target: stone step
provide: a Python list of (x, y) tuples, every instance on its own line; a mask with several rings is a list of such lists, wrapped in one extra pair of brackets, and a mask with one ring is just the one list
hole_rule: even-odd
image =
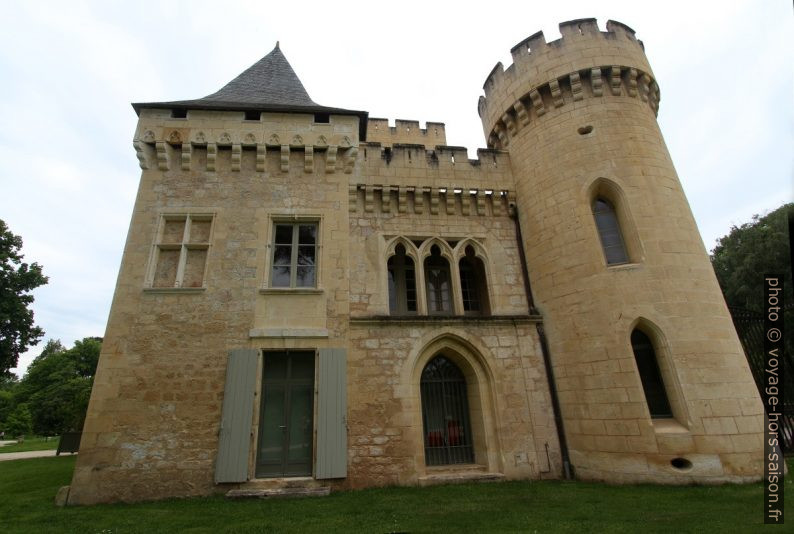
[(295, 488), (318, 488), (323, 486), (322, 482), (311, 477), (284, 477), (282, 478), (270, 478), (252, 479), (242, 484), (237, 488), (243, 490), (261, 490), (272, 489)]
[(419, 486), (425, 486), (441, 484), (456, 484), (474, 482), (492, 482), (503, 481), (505, 477), (502, 473), (481, 472), (473, 471), (464, 471), (455, 473), (443, 473), (431, 474), (418, 478)]
[(226, 493), (226, 497), (234, 499), (253, 498), (259, 498), (263, 499), (270, 498), (288, 498), (311, 497), (320, 497), (330, 495), (330, 487), (326, 486), (324, 487), (291, 487), (264, 489), (239, 489), (231, 490)]

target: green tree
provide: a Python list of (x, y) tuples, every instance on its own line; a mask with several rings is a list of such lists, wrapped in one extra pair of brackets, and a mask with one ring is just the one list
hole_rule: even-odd
[[(738, 308), (755, 312), (760, 321), (765, 309), (764, 274), (779, 274), (783, 276), (783, 302), (786, 310), (783, 315), (784, 325), (784, 352), (787, 362), (794, 362), (794, 301), (792, 287), (792, 271), (788, 227), (788, 218), (794, 215), (794, 203), (788, 203), (764, 216), (754, 215), (751, 222), (732, 227), (730, 233), (719, 240), (711, 255), (712, 264), (727, 304), (732, 307), (735, 320), (740, 317)], [(737, 330), (748, 357), (752, 360), (758, 361), (763, 359), (763, 339), (754, 329), (741, 320), (737, 324)], [(787, 368), (785, 375), (791, 378), (792, 374)], [(791, 385), (789, 381), (786, 391), (790, 391)]]
[(23, 256), (20, 252), (22, 245), (22, 239), (11, 232), (4, 222), (0, 219), (0, 375), (7, 375), (10, 369), (16, 366), (20, 355), (30, 346), (35, 345), (43, 335), (43, 330), (34, 324), (33, 311), (29, 308), (35, 298), (29, 292), (47, 283), (48, 278), (42, 274), (42, 268), (36, 263), (29, 264), (22, 262)]
[(789, 248), (788, 217), (794, 210), (794, 203), (788, 203), (764, 216), (754, 215), (751, 222), (738, 226), (733, 226), (729, 234), (719, 239), (717, 245), (712, 252), (711, 259), (716, 275), (728, 305), (761, 312), (764, 308), (764, 274), (775, 273), (784, 275), (784, 295), (786, 303), (792, 304), (791, 259)]
[(32, 432), (32, 418), (28, 406), (25, 404), (19, 404), (9, 416), (5, 425), (5, 430), (7, 437), (21, 437)]
[(15, 399), (17, 403), (25, 403), (29, 405), (34, 431), (38, 434), (49, 435), (58, 434), (68, 431), (80, 431), (84, 421), (99, 353), (101, 349), (101, 338), (90, 337), (75, 342), (74, 348), (64, 349), (58, 340), (49, 340), (43, 351), (31, 364), (15, 391)]

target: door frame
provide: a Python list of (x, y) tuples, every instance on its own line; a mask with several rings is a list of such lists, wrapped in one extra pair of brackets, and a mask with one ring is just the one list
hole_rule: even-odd
[[(254, 406), (252, 418), (251, 444), (249, 458), (249, 480), (259, 479), (263, 480), (275, 478), (303, 478), (307, 476), (315, 477), (316, 471), (317, 447), (317, 427), (318, 407), (317, 403), (318, 365), (318, 350), (314, 348), (260, 348), (257, 369), (257, 377), (255, 389)], [(287, 353), (295, 352), (312, 353), (314, 357), (314, 370), (312, 390), (311, 473), (307, 475), (287, 475), (272, 477), (257, 477), (257, 461), (260, 432), (260, 416), (262, 405), (262, 397), (264, 389), (263, 375), (266, 353)]]

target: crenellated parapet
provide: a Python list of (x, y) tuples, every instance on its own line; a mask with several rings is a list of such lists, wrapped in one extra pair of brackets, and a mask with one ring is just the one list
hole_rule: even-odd
[(514, 186), (508, 153), (499, 150), (481, 149), (477, 151), (478, 159), (469, 159), (465, 147), (438, 146), (431, 149), (419, 144), (396, 144), (387, 148), (377, 143), (361, 143), (359, 148), (356, 180), (349, 183), (349, 208), (352, 213), (383, 213), (428, 215), (487, 216), (507, 216), (515, 202)]
[[(255, 171), (264, 173), (270, 160), (277, 160), (279, 172), (287, 172), (299, 160), (305, 173), (315, 173), (315, 161), (323, 157), (325, 172), (329, 174), (338, 171), (351, 174), (358, 151), (358, 117), (331, 115), (327, 122), (316, 123), (313, 115), (263, 113), (251, 116), (243, 112), (190, 110), (185, 117), (172, 117), (169, 110), (142, 109), (133, 143), (141, 169), (177, 170), (190, 171), (195, 164), (194, 158), (198, 151), (206, 151), (206, 157), (201, 158), (205, 171), (216, 172), (219, 151), (230, 151), (230, 171), (241, 171), (243, 156), (255, 158)], [(291, 158), (291, 153), (301, 153), (301, 158)]]
[(376, 118), (369, 118), (367, 126), (367, 141), (379, 143), (384, 146), (391, 146), (395, 144), (418, 144), (429, 146), (446, 145), (445, 128), (444, 123), (436, 122), (426, 122), (426, 128), (421, 128), (419, 121), (397, 119), (394, 126), (389, 126), (388, 119)]
[(632, 97), (646, 103), (653, 113), (658, 113), (660, 92), (645, 54), (642, 42), (637, 40), (632, 29), (616, 21), (607, 21), (607, 32), (600, 31), (595, 19), (579, 19), (559, 24), (561, 39), (547, 43), (541, 31), (516, 44), (511, 51), (513, 62), (506, 70), (500, 62), (496, 65), (487, 78), (484, 85), (485, 96), (479, 98), (478, 108), (489, 147), (505, 149), (518, 130), (546, 114), (588, 98)]

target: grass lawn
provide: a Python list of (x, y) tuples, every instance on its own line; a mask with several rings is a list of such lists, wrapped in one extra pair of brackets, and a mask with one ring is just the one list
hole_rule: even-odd
[(10, 444), (0, 447), (0, 454), (6, 453), (45, 450), (53, 450), (57, 449), (59, 441), (59, 436), (46, 438), (44, 437), (34, 437), (26, 438), (23, 443)]
[[(131, 505), (57, 508), (52, 501), (59, 486), (69, 484), (75, 456), (0, 462), (0, 528), (4, 532), (90, 532), (98, 533), (213, 532), (433, 532), (746, 532), (765, 531), (762, 514), (763, 489), (760, 484), (711, 487), (614, 486), (576, 482), (515, 482), (410, 488), (391, 488), (335, 493), (327, 498), (229, 501), (222, 497), (183, 499)], [(794, 511), (794, 483), (786, 480), (786, 508)]]

